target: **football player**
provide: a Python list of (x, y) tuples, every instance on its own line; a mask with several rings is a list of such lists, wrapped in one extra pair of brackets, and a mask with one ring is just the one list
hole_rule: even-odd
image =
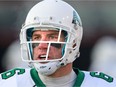
[(35, 5), (29, 12), (27, 16), (24, 24), (21, 30), (20, 34), (21, 52), (22, 60), (29, 63), (31, 68), (28, 69), (16, 68), (0, 74), (0, 87), (116, 87), (116, 83), (115, 79), (103, 73), (99, 72), (92, 72), (82, 71), (78, 69), (76, 69), (72, 67), (73, 63), (74, 60), (79, 57), (79, 50), (80, 44), (82, 39), (83, 31), (81, 20), (78, 14), (74, 8), (72, 6), (65, 2), (61, 0), (44, 0)]

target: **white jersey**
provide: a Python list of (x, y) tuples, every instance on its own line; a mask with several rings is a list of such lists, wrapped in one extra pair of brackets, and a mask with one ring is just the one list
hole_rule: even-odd
[[(10, 70), (8, 71), (0, 74), (0, 87), (47, 87), (41, 80), (38, 75), (37, 71), (34, 69), (28, 69), (16, 68), (12, 70)], [(78, 72), (75, 83), (73, 86), (74, 87), (116, 87), (116, 79), (109, 76), (103, 73), (99, 72), (91, 72), (81, 71), (77, 69)]]

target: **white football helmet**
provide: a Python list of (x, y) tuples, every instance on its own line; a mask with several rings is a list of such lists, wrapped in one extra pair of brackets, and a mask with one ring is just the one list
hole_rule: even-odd
[[(49, 75), (55, 72), (58, 68), (74, 61), (79, 55), (79, 49), (82, 38), (83, 31), (82, 24), (81, 20), (78, 14), (74, 8), (67, 3), (61, 0), (44, 0), (35, 5), (29, 12), (27, 16), (24, 24), (22, 27), (20, 34), (21, 52), (22, 58), (23, 60), (28, 62), (32, 65), (33, 65), (36, 70), (40, 73), (44, 75)], [(60, 42), (59, 39), (57, 41), (32, 41), (31, 37), (34, 30), (54, 30), (59, 31), (58, 39), (59, 37), (60, 39), (61, 32), (63, 31), (65, 35), (65, 40), (64, 42)], [(47, 43), (48, 45), (47, 51), (44, 59), (40, 60), (34, 60), (33, 57), (33, 50), (34, 46), (38, 45), (41, 43)], [(50, 47), (53, 46), (57, 48), (61, 47), (62, 44), (62, 57), (58, 58), (57, 57), (53, 59), (48, 59), (49, 54), (50, 50)], [(26, 56), (28, 57), (25, 57)], [(44, 62), (46, 63), (43, 63)]]

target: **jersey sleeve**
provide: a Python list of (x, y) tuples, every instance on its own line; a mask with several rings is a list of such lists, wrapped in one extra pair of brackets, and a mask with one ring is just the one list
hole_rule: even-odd
[(15, 76), (7, 78), (4, 78), (4, 75), (6, 74), (2, 73), (0, 75), (0, 87), (17, 87), (16, 78)]
[(30, 70), (31, 69), (29, 69), (16, 68), (2, 73), (0, 75), (0, 87), (23, 87), (21, 86), (26, 87), (32, 87), (33, 84), (31, 84)]

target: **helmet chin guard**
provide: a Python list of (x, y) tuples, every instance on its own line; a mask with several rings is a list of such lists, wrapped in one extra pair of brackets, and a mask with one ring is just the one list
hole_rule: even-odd
[[(72, 63), (75, 59), (79, 57), (79, 52), (80, 44), (82, 39), (83, 31), (81, 20), (78, 14), (74, 8), (67, 3), (61, 0), (44, 0), (34, 6), (29, 12), (26, 18), (25, 23), (21, 30), (20, 36), (21, 50), (21, 54), (23, 61), (29, 62), (40, 74), (44, 75), (48, 75), (53, 74), (56, 70), (62, 66), (68, 65), (66, 64), (68, 63)], [(62, 31), (65, 32), (64, 36), (66, 36), (66, 40), (61, 42), (59, 40), (57, 41), (33, 41), (31, 40), (33, 39), (29, 38), (34, 30), (40, 30), (54, 30), (59, 31), (59, 36), (61, 35)], [(33, 50), (38, 44), (42, 44), (40, 43), (48, 44), (48, 50), (45, 55), (45, 53), (39, 56), (45, 57), (44, 58), (43, 60), (36, 60), (32, 59), (34, 58)], [(47, 59), (49, 58), (49, 54), (55, 54), (50, 52), (51, 51), (50, 47), (55, 47), (58, 49), (63, 48), (61, 49), (62, 53), (61, 52), (62, 56), (60, 57), (57, 55), (55, 60), (52, 55), (51, 57), (50, 55), (51, 59)]]
[(39, 73), (42, 75), (50, 75), (54, 73), (59, 67), (59, 61), (55, 61), (53, 62), (49, 62), (44, 64), (40, 63), (34, 63), (34, 66), (35, 68), (38, 72)]

